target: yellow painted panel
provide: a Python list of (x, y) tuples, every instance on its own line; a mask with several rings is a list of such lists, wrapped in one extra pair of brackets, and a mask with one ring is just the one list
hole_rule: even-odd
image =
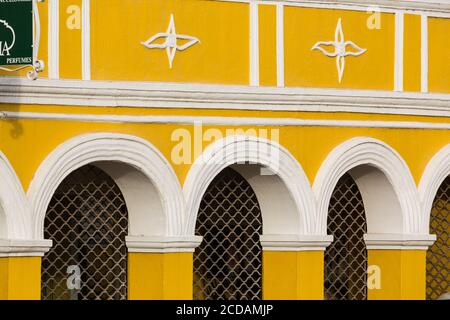
[(421, 15), (405, 14), (404, 17), (404, 59), (403, 63), (404, 67), (404, 91), (412, 91), (419, 92), (421, 89)]
[(192, 292), (193, 280), (192, 276), (193, 270), (192, 253), (128, 253), (128, 298), (131, 300), (153, 300), (168, 299), (172, 300), (179, 299), (183, 299), (187, 300), (192, 299)]
[[(48, 36), (47, 38), (48, 30), (48, 1), (43, 2), (38, 2), (38, 6), (40, 18), (41, 26), (41, 38), (39, 48), (38, 59), (44, 61), (46, 67), (45, 67), (44, 71), (40, 73), (40, 77), (48, 77), (47, 65), (48, 67)], [(27, 73), (31, 68), (26, 69), (14, 72), (8, 72), (0, 70), (0, 76), (26, 77)]]
[(324, 257), (322, 251), (285, 252), (281, 251), (263, 251), (263, 299), (268, 300), (284, 299), (293, 300), (299, 299), (312, 300), (319, 300), (323, 299), (324, 286), (323, 261)]
[[(395, 22), (394, 15), (385, 13), (381, 14), (381, 24), (379, 29), (369, 29), (367, 25), (370, 14), (360, 11), (332, 10), (324, 9), (304, 8), (285, 6), (285, 86), (347, 88), (364, 89), (393, 90), (394, 70)], [(345, 58), (345, 66), (342, 80), (340, 84), (336, 63), (336, 58), (329, 57), (318, 50), (311, 50), (318, 41), (335, 41), (335, 32), (339, 18), (341, 18), (344, 39), (353, 42), (360, 47), (368, 51), (357, 57), (349, 56)], [(332, 46), (322, 47), (329, 52), (335, 52)], [(345, 49), (355, 52), (348, 44)]]
[[(163, 0), (145, 1), (123, 0), (96, 0), (91, 3), (91, 25), (92, 79), (165, 81), (174, 82), (193, 82), (231, 84), (249, 84), (249, 5), (244, 3), (198, 0)], [(171, 14), (173, 14), (177, 34), (195, 36), (201, 41), (185, 50), (176, 52), (172, 69), (170, 69), (166, 50), (158, 49), (148, 49), (141, 44), (157, 33), (166, 32), (168, 28)], [(158, 43), (164, 43), (161, 38)]]
[(132, 253), (128, 253), (128, 300), (152, 300), (163, 299), (163, 261), (162, 254)]
[(371, 300), (421, 300), (425, 299), (426, 255), (426, 250), (368, 250), (368, 264), (379, 266), (381, 273), (381, 287), (378, 289), (368, 289), (368, 298)]
[(428, 84), (430, 92), (437, 92), (450, 93), (450, 48), (449, 44), (450, 24), (450, 19), (438, 18), (428, 18), (428, 46), (429, 44), (428, 53)]
[(298, 289), (299, 299), (306, 300), (324, 300), (324, 251), (303, 251), (297, 253), (299, 270), (298, 273), (298, 283), (297, 281)]
[(259, 23), (259, 46), (260, 86), (277, 86), (277, 49), (276, 28), (276, 5), (258, 5)]
[(0, 258), (0, 300), (39, 300), (41, 295), (40, 293), (41, 287), (40, 281), (41, 271), (41, 257), (6, 257), (4, 258)]
[(297, 256), (295, 252), (285, 252), (263, 251), (263, 300), (287, 299), (291, 299), (293, 300), (297, 298)]
[(165, 299), (176, 300), (189, 300), (193, 299), (193, 254), (189, 252), (182, 252), (180, 253), (166, 253), (164, 263), (165, 270), (164, 281)]
[(59, 15), (60, 13), (60, 30), (59, 34), (60, 46), (60, 55), (59, 59), (60, 65), (60, 79), (82, 79), (82, 52), (81, 19), (81, 8), (82, 0), (60, 0)]

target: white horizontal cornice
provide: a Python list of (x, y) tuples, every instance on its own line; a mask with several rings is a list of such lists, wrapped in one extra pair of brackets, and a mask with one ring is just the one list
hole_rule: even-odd
[(52, 245), (52, 240), (33, 240), (11, 239), (0, 239), (0, 257), (6, 257), (29, 256), (43, 256), (47, 252), (48, 252)]
[(426, 250), (433, 244), (436, 239), (436, 235), (422, 234), (365, 234), (364, 237), (367, 249), (372, 250)]
[(264, 251), (323, 251), (330, 245), (333, 240), (333, 236), (329, 235), (294, 235), (296, 234), (288, 235), (272, 235), (261, 235), (260, 240), (262, 247)]
[(0, 78), (0, 103), (83, 106), (173, 108), (227, 109), (281, 111), (342, 112), (433, 116), (450, 116), (450, 94), (436, 94), (408, 93), (385, 91), (296, 88), (284, 88), (188, 84), (166, 83), (59, 80), (41, 79), (33, 82), (20, 78)]
[(414, 11), (425, 12), (433, 16), (447, 16), (450, 12), (450, 1), (446, 0), (209, 0), (212, 1), (235, 2), (247, 3), (254, 2), (270, 4), (280, 4), (294, 6), (320, 8), (328, 8), (366, 11), (370, 7), (377, 7), (382, 12), (393, 12), (397, 10)]
[(129, 253), (157, 253), (180, 252), (193, 252), (200, 244), (202, 240), (202, 236), (158, 236), (152, 237), (126, 236), (126, 243)]
[(427, 11), (441, 13), (450, 13), (450, 1), (446, 0), (272, 0), (260, 0), (261, 3), (267, 2), (282, 3), (294, 5), (326, 6), (345, 6), (359, 8), (366, 8), (372, 6), (376, 6), (383, 10), (396, 10), (400, 9), (405, 10), (412, 10)]

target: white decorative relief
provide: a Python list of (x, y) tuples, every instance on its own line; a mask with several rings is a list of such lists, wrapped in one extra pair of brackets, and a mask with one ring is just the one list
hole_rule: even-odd
[[(345, 56), (358, 56), (362, 54), (367, 51), (367, 49), (363, 49), (351, 41), (345, 41), (344, 34), (342, 28), (341, 18), (339, 18), (336, 28), (335, 33), (335, 37), (334, 41), (319, 41), (313, 46), (311, 50), (318, 50), (325, 54), (326, 56), (331, 57), (336, 57), (336, 63), (338, 74), (339, 83), (341, 83), (345, 67)], [(327, 49), (328, 45), (334, 47), (334, 51), (328, 51)], [(357, 51), (347, 51), (347, 46), (349, 46)]]
[[(172, 13), (170, 17), (170, 22), (167, 31), (158, 33), (149, 38), (147, 41), (140, 43), (150, 49), (165, 49), (169, 60), (170, 67), (172, 70), (173, 62), (177, 50), (182, 51), (187, 49), (195, 44), (201, 41), (197, 38), (192, 36), (184, 35), (177, 34), (176, 31), (174, 19), (174, 15)], [(165, 38), (165, 40), (162, 44), (154, 42), (157, 40), (161, 38)], [(178, 44), (178, 40), (183, 40), (187, 42), (181, 45)]]

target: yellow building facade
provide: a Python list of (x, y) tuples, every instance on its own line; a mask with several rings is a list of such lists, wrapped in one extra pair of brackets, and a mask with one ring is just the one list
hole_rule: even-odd
[[(52, 286), (53, 260), (71, 260), (52, 251), (59, 240), (76, 229), (61, 219), (64, 205), (82, 208), (88, 200), (105, 208), (110, 204), (95, 192), (78, 203), (60, 188), (73, 173), (88, 167), (103, 174), (117, 186), (125, 207), (126, 217), (122, 247), (125, 256), (120, 295), (103, 296), (93, 291), (77, 297), (148, 299), (228, 298), (204, 289), (212, 279), (203, 276), (206, 260), (222, 259), (212, 243), (202, 231), (219, 225), (198, 220), (222, 206), (214, 202), (205, 210), (205, 193), (225, 169), (231, 168), (239, 174), (240, 187), (249, 185), (256, 197), (260, 219), (256, 269), (260, 283), (253, 298), (282, 299), (366, 298), (371, 299), (426, 299), (439, 286), (439, 295), (449, 291), (448, 259), (450, 147), (450, 5), (439, 1), (344, 1), (160, 0), (48, 0), (38, 3), (41, 36), (38, 55), (46, 67), (35, 82), (26, 78), (26, 71), (0, 73), (0, 299), (36, 299), (57, 297), (58, 287), (47, 296), (45, 286)], [(343, 240), (344, 245), (331, 248), (336, 239), (356, 229), (350, 225), (334, 234), (329, 210), (342, 211), (333, 199), (344, 176), (356, 186), (365, 226), (358, 238), (363, 256), (361, 279), (346, 277), (345, 283), (335, 284), (347, 271), (331, 276), (336, 268), (353, 269), (350, 255), (338, 262), (334, 257), (359, 246)], [(104, 226), (93, 223), (85, 228), (93, 228), (101, 234)], [(106, 249), (113, 240), (100, 250), (107, 258), (115, 255)], [(437, 263), (432, 248), (445, 253)], [(223, 187), (220, 192), (225, 199), (233, 192)], [(114, 283), (114, 264), (110, 266), (112, 273), (108, 283)], [(247, 231), (229, 231), (236, 238)], [(225, 281), (227, 273), (213, 281)], [(347, 294), (361, 290), (362, 296)], [(110, 284), (89, 286), (107, 288)]]

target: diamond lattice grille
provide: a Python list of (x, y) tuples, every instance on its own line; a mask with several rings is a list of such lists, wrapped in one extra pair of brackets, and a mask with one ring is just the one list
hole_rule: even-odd
[(365, 244), (363, 237), (367, 229), (363, 201), (360, 193), (356, 184), (350, 175), (346, 174), (339, 181), (332, 195), (330, 202), (327, 227), (328, 233), (334, 236), (334, 241), (327, 249), (325, 253), (325, 298), (331, 300), (362, 300), (367, 298), (367, 282), (366, 278), (367, 262), (367, 254)]
[(436, 299), (446, 293), (450, 292), (450, 261), (449, 256), (450, 240), (449, 236), (450, 222), (450, 177), (447, 177), (439, 188), (433, 203), (430, 220), (430, 233), (437, 236), (436, 242), (431, 246), (427, 252), (427, 299)]
[(262, 229), (262, 220), (259, 205), (255, 194), (248, 182), (234, 170), (227, 168), (220, 173), (210, 185), (203, 198), (199, 211), (197, 220), (196, 233), (204, 237), (203, 241), (200, 247), (196, 249), (194, 256), (194, 299), (200, 300), (207, 299), (242, 300), (262, 299), (262, 251), (259, 239)]
[[(45, 221), (45, 239), (53, 239), (53, 248), (43, 257), (42, 266), (42, 299), (53, 300), (88, 300), (127, 299), (127, 251), (125, 240), (128, 230), (128, 222), (126, 204), (118, 187), (111, 178), (97, 167), (88, 165), (77, 170), (68, 176), (57, 189), (49, 205)], [(81, 273), (81, 290), (69, 290), (67, 284), (68, 274), (66, 269), (70, 266), (79, 266)]]

